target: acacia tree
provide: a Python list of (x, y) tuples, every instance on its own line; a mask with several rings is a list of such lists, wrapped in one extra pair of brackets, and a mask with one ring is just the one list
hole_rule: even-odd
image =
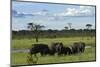
[(67, 23), (71, 31), (72, 25), (72, 23)]
[(30, 31), (34, 31), (35, 35), (36, 42), (40, 41), (38, 40), (39, 38), (39, 31), (43, 29), (42, 28), (46, 27), (45, 26), (37, 24), (35, 24), (31, 22), (32, 23), (28, 23), (28, 29), (29, 27)]
[(90, 30), (91, 30), (92, 24), (86, 24), (87, 29)]
[(68, 30), (68, 27), (67, 26), (63, 27), (66, 29), (64, 30)]
[[(91, 30), (92, 24), (86, 24), (86, 27), (89, 32), (90, 34), (91, 32)], [(92, 39), (92, 35), (90, 35), (91, 37)]]

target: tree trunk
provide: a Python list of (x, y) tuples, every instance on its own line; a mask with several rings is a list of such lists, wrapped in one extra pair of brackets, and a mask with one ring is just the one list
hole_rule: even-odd
[(36, 36), (36, 42), (38, 42), (38, 36)]
[(39, 40), (38, 41), (39, 37), (38, 39), (39, 34), (38, 36), (38, 31), (36, 29), (35, 34), (35, 38), (37, 43)]

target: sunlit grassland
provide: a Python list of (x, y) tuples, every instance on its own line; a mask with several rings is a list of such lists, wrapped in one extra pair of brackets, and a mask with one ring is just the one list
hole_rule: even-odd
[[(40, 38), (38, 43), (44, 43), (49, 45), (50, 46), (52, 42), (62, 42), (65, 46), (69, 46), (73, 44), (74, 42), (78, 42), (81, 41), (86, 43), (86, 46), (92, 46), (90, 48), (86, 48), (85, 52), (80, 54), (72, 55), (60, 56), (54, 55), (56, 56), (47, 56), (49, 55), (45, 56), (40, 56), (40, 54), (37, 54), (38, 58), (38, 60), (36, 64), (47, 64), (51, 63), (49, 64), (54, 63), (60, 63), (67, 62), (65, 63), (69, 62), (73, 62), (88, 61), (92, 61), (96, 60), (95, 55), (96, 44), (95, 43), (95, 37), (89, 39), (86, 37), (83, 38), (83, 39), (80, 37), (72, 37), (68, 38), (51, 38), (53, 39), (47, 38)], [(32, 44), (36, 43), (35, 40), (36, 39), (21, 39), (19, 40), (16, 39), (12, 40), (12, 48), (15, 49), (25, 49), (30, 48)], [(24, 65), (28, 64), (27, 61), (27, 57), (28, 53), (24, 52), (18, 52), (16, 53), (12, 53), (11, 57), (12, 61), (12, 65), (20, 65), (23, 64), (21, 65), (25, 64)], [(34, 57), (33, 58), (34, 60)]]
[[(96, 46), (91, 44), (95, 44), (95, 38), (89, 39), (88, 41), (87, 37), (84, 37), (83, 39), (80, 37), (71, 37), (69, 38), (40, 38), (38, 43), (44, 43), (49, 45), (50, 47), (51, 43), (56, 42), (61, 42), (65, 45), (70, 45), (74, 43), (75, 42), (79, 42), (80, 41), (85, 42), (87, 45)], [(36, 43), (35, 39), (23, 39), (17, 40), (19, 39), (13, 39), (12, 41), (12, 45), (11, 45), (13, 49), (19, 49), (24, 48), (22, 49), (29, 48), (30, 48), (32, 44), (35, 44)]]
[[(54, 63), (60, 63), (67, 62), (65, 63), (70, 62), (74, 62), (87, 61), (95, 61), (96, 60), (95, 57), (95, 47), (91, 47), (93, 48), (87, 48), (84, 53), (79, 54), (75, 55), (71, 55), (61, 56), (54, 55), (56, 56), (47, 56), (49, 55), (45, 56), (40, 56), (40, 54), (37, 54), (38, 58), (38, 60), (36, 64), (47, 64), (51, 63), (49, 64)], [(12, 53), (12, 65), (22, 65), (20, 64), (24, 65), (28, 64), (27, 61), (27, 59), (28, 53)], [(36, 59), (34, 57), (33, 55), (33, 59)]]

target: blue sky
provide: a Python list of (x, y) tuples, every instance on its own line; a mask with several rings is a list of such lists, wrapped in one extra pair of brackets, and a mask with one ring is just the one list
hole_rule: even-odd
[(95, 26), (95, 8), (94, 6), (90, 6), (74, 5), (70, 5), (54, 4), (40, 3), (24, 2), (19, 2), (13, 1), (12, 4), (12, 29), (15, 30), (23, 30), (27, 29), (27, 23), (34, 22), (32, 23), (43, 25), (45, 26), (45, 29), (57, 29), (59, 30), (64, 29), (65, 26), (68, 26), (68, 23), (72, 23), (72, 28), (79, 29), (87, 28), (85, 26), (86, 24), (90, 24), (94, 25), (91, 27), (94, 28)]

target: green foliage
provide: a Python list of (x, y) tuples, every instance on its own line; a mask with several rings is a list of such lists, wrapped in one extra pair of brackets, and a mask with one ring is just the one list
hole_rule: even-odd
[[(91, 33), (90, 30), (85, 29), (87, 30), (80, 30), (82, 29), (78, 30), (73, 29), (69, 30), (60, 30), (62, 31), (57, 30), (53, 30), (49, 29), (50, 30), (46, 30), (38, 31), (38, 37), (41, 38), (58, 38), (62, 37), (60, 38), (65, 37), (84, 37), (91, 36), (89, 37), (94, 36), (95, 36), (95, 30), (91, 30)], [(35, 38), (35, 33), (36, 35), (35, 31), (30, 31), (22, 30), (20, 31), (12, 31), (12, 39), (31, 39)]]

